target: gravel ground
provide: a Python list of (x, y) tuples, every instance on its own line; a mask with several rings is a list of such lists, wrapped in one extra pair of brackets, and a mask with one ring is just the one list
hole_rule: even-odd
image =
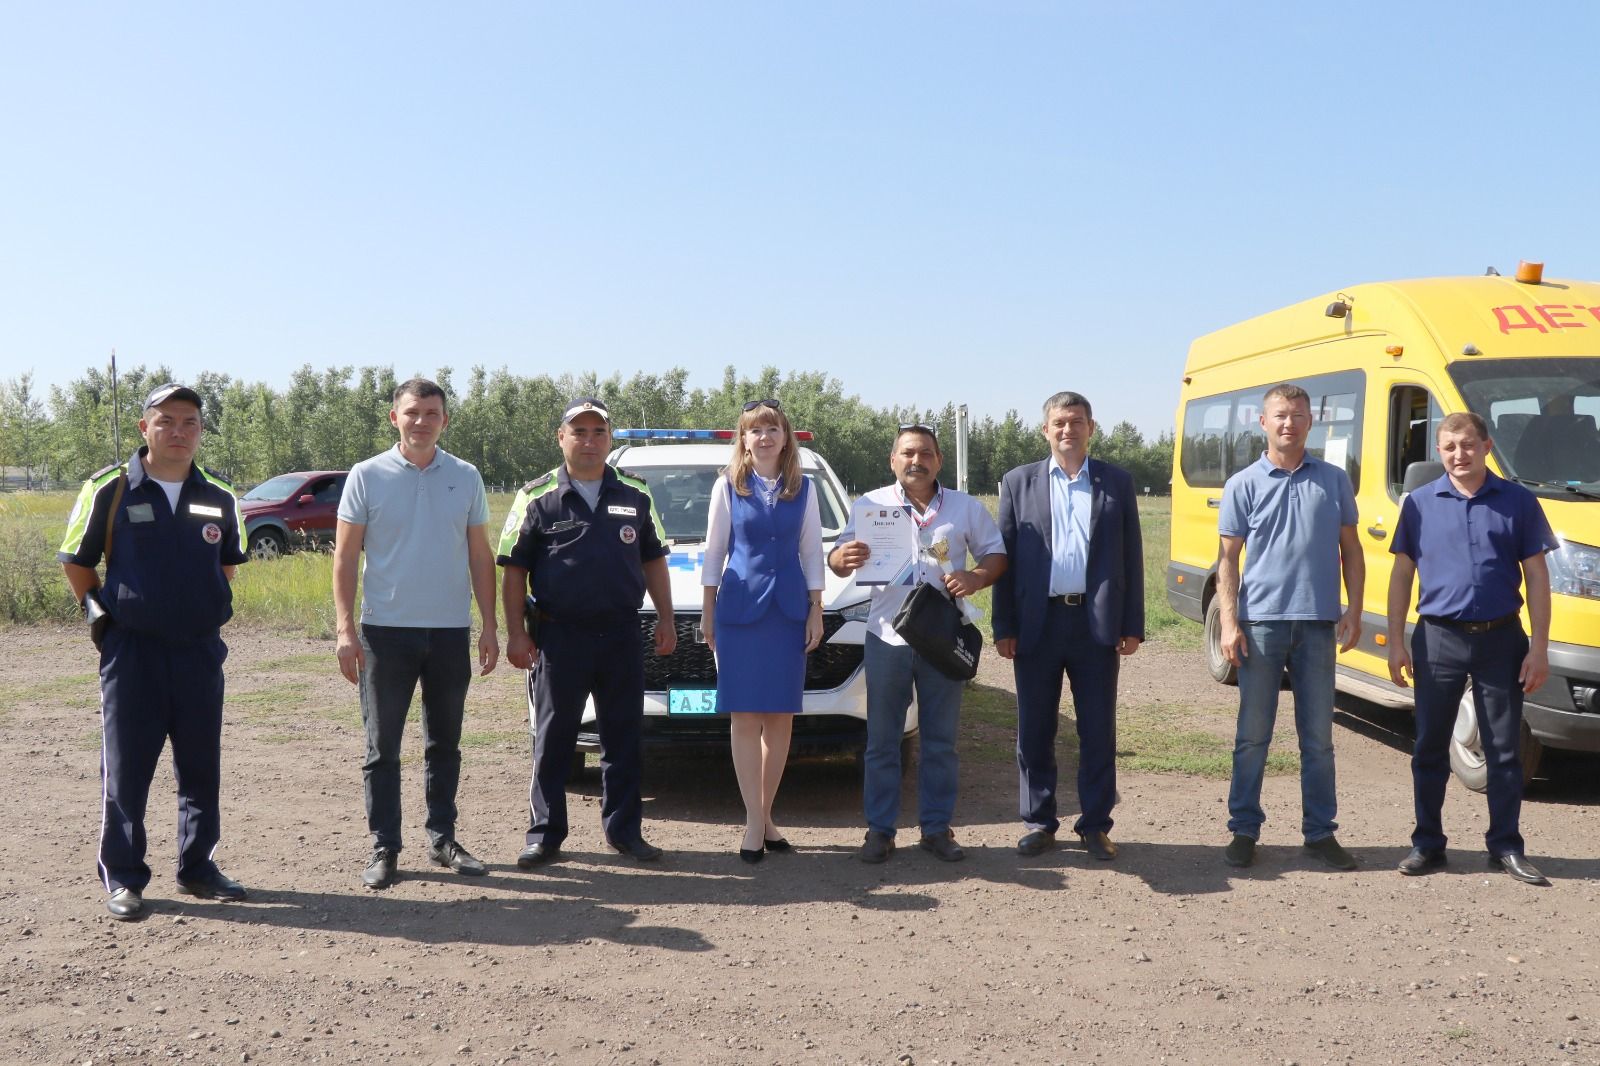
[[(473, 686), (461, 791), (460, 839), (492, 867), (475, 881), (426, 865), (417, 728), (407, 737), (407, 849), (395, 888), (372, 894), (357, 882), (367, 847), (360, 789), (361, 740), (354, 690), (335, 675), (331, 644), (247, 630), (231, 633), (221, 867), (251, 888), (245, 904), (204, 903), (174, 897), (171, 766), (164, 758), (150, 802), (152, 916), (136, 924), (110, 921), (96, 876), (98, 692), (80, 632), (12, 628), (0, 670), (0, 736), (17, 830), (1, 839), (0, 1060), (7, 1062), (871, 1063), (1106, 1062), (1600, 1062), (1595, 760), (1552, 757), (1523, 810), (1530, 855), (1556, 882), (1540, 890), (1483, 869), (1484, 801), (1452, 785), (1445, 818), (1458, 846), (1447, 872), (1414, 880), (1394, 873), (1410, 830), (1409, 719), (1340, 697), (1341, 839), (1363, 863), (1356, 873), (1333, 873), (1299, 853), (1297, 780), (1269, 778), (1260, 862), (1241, 872), (1224, 866), (1225, 780), (1123, 772), (1115, 864), (1095, 863), (1075, 843), (1030, 860), (1015, 856), (1015, 775), (1002, 729), (968, 723), (957, 832), (970, 857), (950, 866), (915, 848), (913, 829), (886, 866), (860, 865), (859, 774), (848, 759), (795, 761), (780, 794), (780, 819), (797, 849), (750, 868), (737, 860), (739, 801), (725, 753), (648, 761), (646, 835), (669, 851), (662, 864), (640, 867), (603, 846), (594, 781), (576, 785), (566, 860), (531, 874), (513, 866), (526, 816), (527, 758), (519, 676), (504, 668)], [(1228, 735), (1234, 693), (1208, 680), (1196, 652), (1149, 645), (1124, 667), (1124, 703), (1182, 706), (1185, 727)], [(993, 661), (979, 680), (1010, 691), (1005, 664)]]

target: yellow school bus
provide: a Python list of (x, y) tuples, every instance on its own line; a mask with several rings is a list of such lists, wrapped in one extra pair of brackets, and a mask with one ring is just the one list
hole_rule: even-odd
[[(1533, 774), (1544, 746), (1600, 752), (1600, 347), (1600, 283), (1542, 279), (1539, 264), (1523, 263), (1516, 276), (1447, 277), (1355, 285), (1218, 330), (1194, 340), (1188, 356), (1177, 415), (1167, 596), (1175, 610), (1205, 624), (1207, 665), (1218, 682), (1233, 683), (1233, 670), (1221, 656), (1215, 588), (1219, 545), (1217, 518), (1225, 479), (1258, 459), (1267, 445), (1258, 420), (1263, 393), (1279, 381), (1302, 385), (1311, 396), (1314, 420), (1307, 450), (1346, 469), (1356, 490), (1366, 567), (1362, 639), (1338, 660), (1339, 689), (1386, 704), (1410, 706), (1411, 693), (1388, 680), (1385, 613), (1391, 565), (1388, 548), (1404, 492), (1438, 475), (1435, 428), (1444, 415), (1470, 409), (1487, 420), (1493, 441), (1491, 466), (1533, 490), (1563, 547), (1548, 556), (1553, 592), (1549, 681), (1524, 703), (1524, 772)], [(1467, 786), (1482, 789), (1485, 775), (1469, 688), (1452, 738), (1452, 766)]]

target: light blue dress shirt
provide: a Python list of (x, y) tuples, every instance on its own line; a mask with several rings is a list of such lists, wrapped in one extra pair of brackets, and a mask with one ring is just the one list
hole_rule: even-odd
[(1052, 553), (1050, 591), (1051, 597), (1085, 593), (1092, 499), (1092, 485), (1088, 474), (1089, 464), (1086, 459), (1075, 476), (1069, 476), (1056, 461), (1050, 464), (1051, 528)]

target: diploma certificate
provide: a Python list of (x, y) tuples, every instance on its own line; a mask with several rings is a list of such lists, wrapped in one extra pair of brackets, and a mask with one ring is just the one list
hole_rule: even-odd
[(886, 505), (860, 499), (852, 507), (852, 516), (855, 538), (868, 546), (870, 554), (865, 563), (855, 574), (856, 584), (867, 586), (903, 583), (917, 564), (918, 552), (917, 529), (907, 509), (900, 505)]

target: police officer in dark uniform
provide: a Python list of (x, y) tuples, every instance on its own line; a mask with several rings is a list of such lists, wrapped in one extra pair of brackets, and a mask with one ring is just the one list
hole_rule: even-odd
[[(610, 442), (609, 414), (598, 398), (576, 398), (564, 412), (557, 436), (565, 462), (520, 489), (505, 525), (498, 553), (508, 636), (506, 657), (516, 667), (534, 670), (535, 720), (530, 826), (517, 865), (526, 870), (555, 858), (568, 832), (565, 788), (586, 698), (594, 698), (602, 750), (602, 822), (611, 847), (640, 861), (657, 860), (662, 853), (642, 836), (641, 752), (645, 658), (637, 614), (647, 591), (656, 610), (655, 654), (671, 655), (676, 639), (664, 532), (644, 480), (605, 464)], [(525, 601), (531, 591), (532, 619)]]
[[(1464, 691), (1470, 682), (1487, 768), (1489, 824), (1485, 837), (1489, 866), (1529, 884), (1546, 885), (1549, 880), (1526, 858), (1520, 828), (1522, 785), (1520, 749), (1524, 694), (1535, 691), (1547, 681), (1551, 591), (1545, 553), (1559, 547), (1536, 497), (1526, 487), (1490, 473), (1485, 463), (1492, 446), (1486, 422), (1474, 412), (1448, 414), (1437, 427), (1436, 444), (1446, 474), (1405, 497), (1392, 544), (1393, 564), (1388, 597), (1388, 657), (1392, 681), (1404, 687), (1409, 673), (1415, 685), (1416, 739), (1412, 763), (1416, 819), (1411, 852), (1398, 864), (1401, 874), (1420, 876), (1447, 865), (1441, 812), (1449, 774), (1448, 746)], [(1419, 578), (1418, 621), (1407, 651), (1405, 626), (1414, 575)], [(1519, 615), (1525, 590), (1531, 633), (1523, 631)]]
[[(246, 561), (242, 519), (230, 485), (193, 462), (203, 432), (200, 395), (187, 387), (168, 383), (150, 393), (138, 426), (146, 443), (124, 464), (99, 471), (83, 485), (58, 555), (75, 596), (91, 618), (107, 615), (91, 628), (99, 642), (103, 730), (103, 815), (97, 867), (109, 894), (107, 909), (115, 919), (130, 920), (145, 914), (142, 893), (150, 880), (143, 820), (149, 789), (163, 744), (170, 738), (179, 802), (177, 891), (204, 899), (241, 900), (245, 888), (223, 875), (211, 858), (219, 839), (220, 738), (224, 692), (223, 663), (228, 653), (219, 631), (232, 615), (230, 582), (238, 564)], [(103, 585), (94, 569), (104, 558), (107, 567)]]

